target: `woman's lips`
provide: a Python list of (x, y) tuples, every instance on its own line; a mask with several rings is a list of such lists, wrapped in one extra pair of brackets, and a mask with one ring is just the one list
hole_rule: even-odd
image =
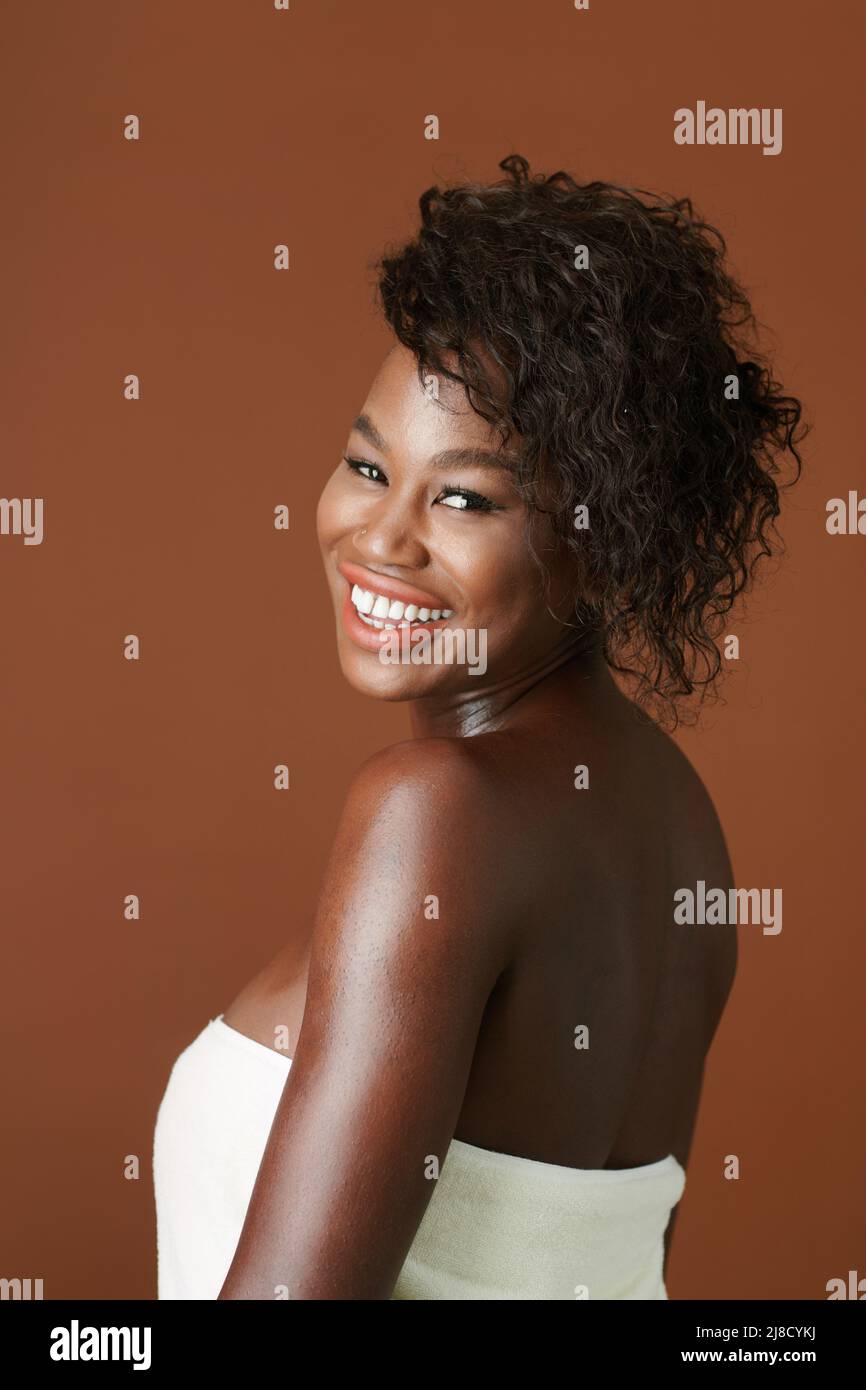
[[(347, 636), (355, 645), (369, 652), (380, 652), (384, 642), (400, 632), (401, 623), (395, 622), (386, 629), (377, 629), (365, 623), (356, 610), (351, 598), (351, 586), (347, 580), (341, 615), (343, 629)], [(409, 626), (409, 632), (423, 631), (428, 632), (447, 626), (449, 620), (441, 619), (437, 621), (413, 621)]]
[(363, 590), (409, 605), (440, 611), (449, 609), (449, 604), (437, 596), (396, 579), (367, 569), (351, 562), (341, 562), (337, 567), (339, 571), (348, 582), (350, 591), (353, 585), (357, 585)]

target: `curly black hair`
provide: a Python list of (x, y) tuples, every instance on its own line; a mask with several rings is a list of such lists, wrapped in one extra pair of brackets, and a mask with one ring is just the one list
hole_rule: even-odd
[[(717, 642), (726, 613), (754, 576), (757, 561), (782, 549), (775, 527), (781, 489), (800, 477), (801, 402), (781, 393), (764, 358), (746, 346), (747, 332), (757, 326), (745, 292), (723, 267), (726, 245), (721, 233), (695, 215), (691, 201), (595, 181), (581, 185), (565, 172), (531, 175), (527, 159), (514, 153), (498, 165), (507, 175), (496, 183), (427, 188), (419, 200), (422, 224), (416, 236), (376, 261), (380, 306), (397, 339), (416, 356), (420, 382), (431, 370), (463, 385), (472, 408), (501, 433), (503, 446), (517, 433), (522, 439), (516, 480), (531, 509), (549, 512), (554, 529), (579, 559), (581, 582), (575, 600), (576, 622), (597, 631), (605, 658), (613, 670), (636, 677), (638, 706), (682, 720), (686, 697), (714, 690), (722, 664)], [(777, 456), (788, 452), (796, 463), (793, 479), (782, 483)], [(502, 377), (495, 385), (488, 379), (479, 348), (497, 364)], [(574, 529), (578, 506), (588, 507), (589, 529)]]

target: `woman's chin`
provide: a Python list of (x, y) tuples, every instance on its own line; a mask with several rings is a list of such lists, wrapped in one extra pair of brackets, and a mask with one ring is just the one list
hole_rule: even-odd
[(343, 676), (359, 694), (389, 701), (409, 701), (431, 695), (445, 695), (465, 686), (464, 672), (451, 664), (417, 664), (380, 659), (379, 652), (365, 652), (342, 634), (338, 639), (338, 654)]
[(454, 683), (454, 669), (383, 663), (378, 656), (341, 642), (339, 646), (339, 657), (342, 673), (347, 682), (359, 693), (377, 699), (396, 702), (416, 700), (443, 691)]

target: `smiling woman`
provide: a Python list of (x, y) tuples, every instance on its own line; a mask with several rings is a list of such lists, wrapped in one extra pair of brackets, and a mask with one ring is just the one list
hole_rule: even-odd
[[(648, 201), (611, 185), (535, 175), (514, 155), (500, 183), (424, 193), (419, 236), (381, 262), (382, 303), (395, 336), (318, 504), (318, 531), (344, 677), (365, 695), (409, 703), (413, 737), (369, 759), (349, 787), (309, 941), (288, 948), (197, 1036), (175, 1064), (159, 1112), (154, 1146), (161, 1299), (663, 1299), (672, 1214), (683, 1191), (707, 1054), (732, 985), (738, 949), (732, 924), (687, 925), (673, 911), (683, 884), (734, 885), (724, 837), (707, 789), (650, 712), (675, 713), (718, 676), (718, 624), (750, 577), (779, 509), (775, 454), (795, 451), (800, 409), (734, 340), (749, 306), (722, 266), (723, 242), (681, 202)], [(381, 660), (389, 641), (484, 632), (484, 673), (451, 658), (418, 663)], [(574, 529), (575, 506), (587, 507), (589, 527)], [(629, 695), (611, 671), (632, 673)]]

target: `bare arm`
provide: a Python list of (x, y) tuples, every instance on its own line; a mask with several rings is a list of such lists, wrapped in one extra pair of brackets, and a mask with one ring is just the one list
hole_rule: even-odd
[[(509, 958), (505, 905), (483, 830), (485, 790), (467, 756), (446, 740), (424, 740), (391, 748), (364, 765), (350, 792), (330, 860), (313, 934), (307, 1000), (297, 1048), (267, 1143), (237, 1249), (219, 1297), (223, 1299), (272, 1299), (283, 1285), (292, 1299), (389, 1299), (433, 1191), (434, 1181), (424, 1175), (431, 1154), (443, 1162), (456, 1128), (486, 1001)], [(438, 919), (429, 896), (438, 897)]]

